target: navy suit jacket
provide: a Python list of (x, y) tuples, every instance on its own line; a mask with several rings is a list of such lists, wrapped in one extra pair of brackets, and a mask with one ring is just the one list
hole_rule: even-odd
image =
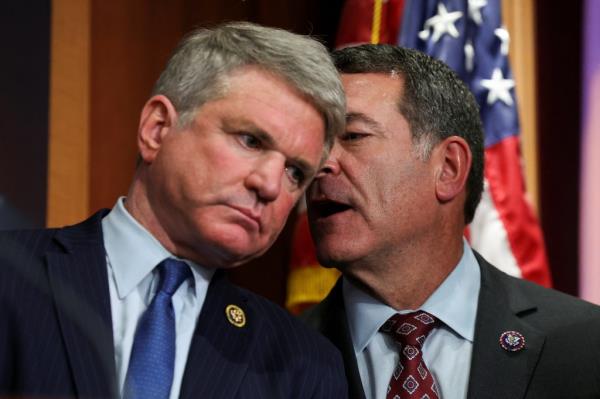
[[(600, 307), (520, 279), (513, 278), (498, 270), (476, 253), (481, 270), (481, 288), (479, 296), (467, 398), (472, 399), (514, 399), (529, 398), (551, 399), (600, 398)], [(340, 350), (344, 359), (349, 388), (349, 398), (356, 399), (365, 398), (345, 312), (341, 278), (326, 299), (303, 315), (304, 320), (330, 339)], [(510, 330), (519, 331), (526, 339), (525, 349), (515, 352), (506, 352), (499, 344), (500, 334)]]
[[(37, 230), (0, 233), (0, 396), (107, 398), (117, 397), (115, 362), (108, 281), (101, 226), (102, 211), (81, 224), (60, 229)], [(229, 283), (221, 273), (217, 272), (210, 284), (191, 344), (181, 387), (180, 398), (339, 398), (347, 396), (343, 364), (339, 352), (326, 340), (271, 302)], [(241, 329), (228, 322), (224, 308), (233, 303), (244, 310), (247, 324)]]

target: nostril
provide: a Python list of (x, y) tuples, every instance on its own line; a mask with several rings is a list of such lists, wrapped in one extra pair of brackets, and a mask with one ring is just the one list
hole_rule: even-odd
[(339, 173), (339, 165), (335, 162), (329, 160), (323, 165), (317, 174), (317, 177), (322, 177), (326, 175), (335, 175)]
[(332, 173), (332, 172), (331, 168), (327, 167), (322, 167), (317, 173), (315, 177), (316, 179), (321, 178), (327, 175)]
[(331, 165), (326, 165), (321, 169), (322, 173), (333, 173), (333, 167), (332, 169)]

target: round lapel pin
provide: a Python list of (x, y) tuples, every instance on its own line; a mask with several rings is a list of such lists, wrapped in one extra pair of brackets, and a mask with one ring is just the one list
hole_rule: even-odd
[(233, 325), (240, 328), (245, 326), (246, 322), (246, 317), (244, 312), (241, 308), (236, 305), (231, 304), (226, 307), (225, 311), (228, 321)]
[(524, 349), (525, 345), (525, 337), (520, 333), (516, 331), (506, 331), (501, 334), (499, 341), (502, 348), (507, 351), (511, 352), (515, 352)]

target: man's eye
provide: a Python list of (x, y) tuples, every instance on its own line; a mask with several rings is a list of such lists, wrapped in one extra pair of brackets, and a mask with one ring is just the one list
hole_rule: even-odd
[(343, 141), (355, 141), (359, 140), (368, 136), (368, 135), (364, 133), (350, 132), (345, 132), (341, 137), (342, 142)]
[(299, 167), (291, 165), (287, 165), (285, 169), (288, 176), (292, 182), (298, 186), (302, 185), (305, 179), (305, 177), (304, 173)]
[(261, 147), (262, 143), (259, 139), (254, 136), (250, 134), (240, 134), (240, 140), (242, 141), (243, 145), (249, 148), (256, 149), (262, 148)]

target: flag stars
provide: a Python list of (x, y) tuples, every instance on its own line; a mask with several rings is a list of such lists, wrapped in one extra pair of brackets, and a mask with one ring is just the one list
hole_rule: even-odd
[(424, 28), (418, 35), (422, 40), (427, 40), (430, 36), (430, 29), (433, 29), (432, 39), (435, 44), (445, 33), (455, 38), (459, 38), (459, 33), (455, 25), (456, 21), (464, 15), (461, 11), (449, 12), (441, 1), (438, 5), (437, 14), (425, 21)]
[(465, 60), (465, 65), (466, 69), (468, 72), (472, 72), (474, 67), (474, 60), (475, 52), (473, 44), (471, 40), (467, 40), (465, 44), (464, 50)]
[(507, 56), (509, 51), (510, 37), (508, 30), (503, 26), (502, 27), (495, 29), (494, 32), (495, 36), (501, 41), (501, 45), (500, 50), (502, 55)]
[(481, 10), (483, 7), (487, 6), (487, 0), (468, 0), (468, 12), (469, 16), (477, 25), (481, 25), (483, 21)]
[(510, 79), (505, 79), (500, 68), (495, 68), (490, 79), (482, 79), (481, 84), (483, 87), (489, 90), (487, 98), (487, 104), (492, 105), (499, 100), (509, 106), (513, 106), (513, 100), (510, 91), (515, 85), (514, 80)]

